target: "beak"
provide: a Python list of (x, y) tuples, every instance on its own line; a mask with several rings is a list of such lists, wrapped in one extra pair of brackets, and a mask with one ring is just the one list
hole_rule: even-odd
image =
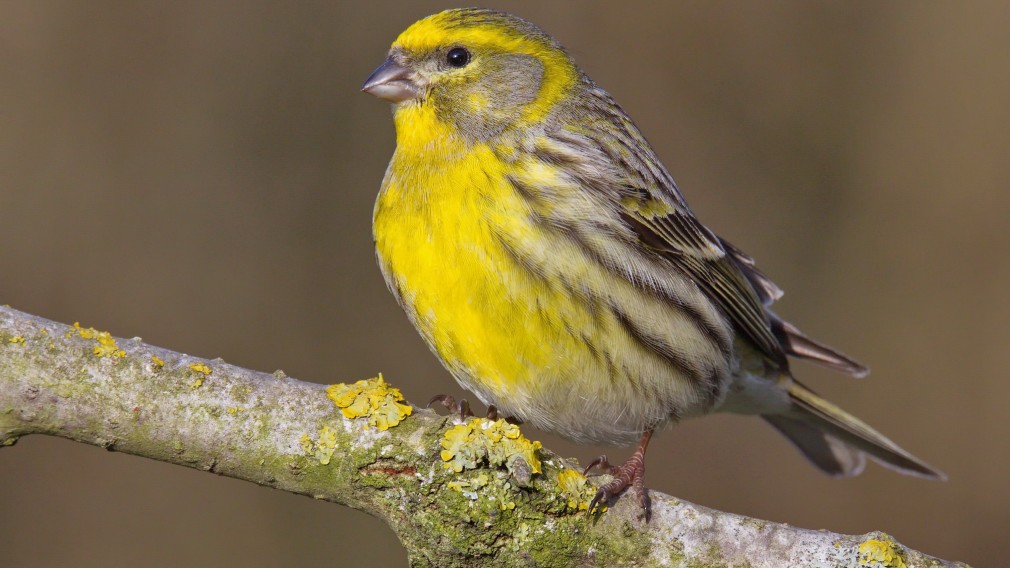
[(387, 58), (385, 62), (368, 77), (362, 87), (362, 91), (393, 103), (397, 103), (420, 97), (421, 89), (411, 78), (411, 70), (397, 63), (391, 58)]

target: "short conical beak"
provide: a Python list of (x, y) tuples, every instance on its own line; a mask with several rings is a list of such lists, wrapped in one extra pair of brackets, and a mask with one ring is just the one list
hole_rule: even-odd
[(420, 87), (412, 80), (410, 70), (392, 60), (392, 57), (388, 59), (368, 77), (362, 87), (362, 91), (391, 102), (397, 103), (416, 98), (420, 95)]

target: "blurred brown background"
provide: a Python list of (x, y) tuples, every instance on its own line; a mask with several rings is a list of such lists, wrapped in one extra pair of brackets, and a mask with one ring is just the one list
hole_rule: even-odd
[[(859, 479), (826, 479), (757, 419), (713, 416), (660, 435), (650, 450), (649, 486), (708, 506), (807, 527), (854, 533), (880, 529), (933, 554), (985, 566), (1003, 565), (1010, 554), (1010, 424), (1007, 350), (1010, 343), (1010, 190), (1010, 12), (1003, 3), (833, 2), (659, 3), (623, 8), (609, 2), (486, 3), (531, 18), (561, 40), (592, 77), (614, 95), (648, 135), (705, 223), (752, 254), (788, 293), (777, 310), (812, 334), (856, 355), (875, 370), (862, 382), (798, 364), (805, 381), (951, 475), (946, 484), (898, 476), (872, 464)], [(322, 3), (226, 2), (133, 3), (24, 0), (0, 2), (0, 302), (52, 319), (88, 325), (188, 353), (321, 382), (360, 379), (382, 371), (415, 402), (458, 389), (429, 353), (387, 292), (374, 262), (370, 229), (373, 200), (395, 141), (388, 106), (357, 91), (398, 33), (417, 18), (449, 6), (433, 2)], [(44, 437), (30, 437), (0, 452), (0, 563), (4, 566), (257, 566), (405, 565), (405, 553), (382, 523), (355, 511), (195, 471)], [(601, 451), (530, 432), (555, 449), (586, 461)]]

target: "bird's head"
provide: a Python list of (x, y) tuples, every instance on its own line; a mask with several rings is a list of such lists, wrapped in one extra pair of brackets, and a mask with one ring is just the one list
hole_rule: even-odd
[(517, 17), (500, 12), (478, 9), (455, 9), (445, 11), (418, 21), (402, 33), (393, 44), (385, 61), (366, 81), (361, 90), (394, 103), (397, 110), (421, 108), (434, 114), (437, 120), (472, 138), (487, 139), (512, 126), (524, 126), (541, 121), (566, 97), (579, 81), (581, 73), (561, 46), (538, 27)]

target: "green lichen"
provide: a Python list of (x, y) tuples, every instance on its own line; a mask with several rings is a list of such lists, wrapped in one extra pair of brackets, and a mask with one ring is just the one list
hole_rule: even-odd
[(522, 500), (522, 494), (516, 484), (502, 471), (495, 472), (480, 472), (475, 476), (468, 479), (458, 479), (447, 483), (447, 487), (459, 492), (466, 498), (477, 503), (486, 509), (490, 510), (511, 511), (515, 509), (517, 500)]
[(537, 454), (543, 445), (538, 441), (531, 441), (523, 436), (517, 426), (500, 419), (492, 421), (485, 418), (476, 417), (465, 423), (459, 424), (445, 432), (441, 444), (442, 449), (440, 455), (446, 469), (450, 469), (458, 473), (466, 469), (474, 469), (484, 463), (497, 467), (505, 467), (521, 485), (528, 485), (532, 475), (542, 473), (541, 463)]
[[(531, 477), (527, 485), (519, 485), (502, 456), (512, 452), (488, 451), (486, 444), (497, 445), (515, 443), (521, 438), (511, 434), (512, 425), (484, 419), (473, 419), (463, 424), (451, 426), (438, 441), (447, 481), (441, 481), (443, 490), (424, 494), (429, 503), (417, 503), (414, 525), (422, 528), (418, 535), (421, 542), (410, 543), (422, 550), (427, 546), (424, 535), (438, 544), (438, 563), (411, 559), (415, 565), (454, 566), (492, 565), (497, 566), (541, 566), (551, 568), (596, 564), (603, 558), (612, 566), (646, 566), (643, 562), (651, 548), (648, 537), (637, 530), (628, 536), (600, 537), (614, 532), (613, 521), (601, 515), (589, 516), (584, 511), (596, 490), (578, 471), (558, 467), (556, 458), (543, 461), (538, 444), (523, 438), (523, 462), (529, 459), (537, 464), (537, 474), (532, 474), (534, 466), (527, 464)], [(446, 558), (445, 550), (459, 550), (458, 557)], [(498, 428), (505, 428), (510, 435), (493, 434)], [(490, 431), (487, 441), (481, 437)]]
[[(432, 545), (432, 560), (437, 547), (437, 562), (425, 559), (423, 553), (412, 559), (413, 565), (456, 566), (490, 565), (499, 566), (541, 566), (551, 568), (595, 564), (604, 559), (612, 566), (643, 566), (651, 548), (649, 537), (640, 530), (626, 535), (612, 525), (618, 518), (609, 519), (599, 512), (592, 516), (585, 513), (596, 489), (580, 472), (557, 465), (564, 462), (554, 457), (545, 460), (539, 443), (525, 438), (516, 426), (503, 421), (474, 418), (463, 423), (449, 426), (437, 440), (444, 477), (434, 471), (432, 483), (414, 494), (423, 498), (412, 510), (417, 539), (408, 545), (423, 550)], [(445, 550), (459, 551), (458, 556), (446, 557)], [(673, 550), (668, 558), (680, 558), (681, 554)], [(619, 536), (608, 537), (616, 530)]]

